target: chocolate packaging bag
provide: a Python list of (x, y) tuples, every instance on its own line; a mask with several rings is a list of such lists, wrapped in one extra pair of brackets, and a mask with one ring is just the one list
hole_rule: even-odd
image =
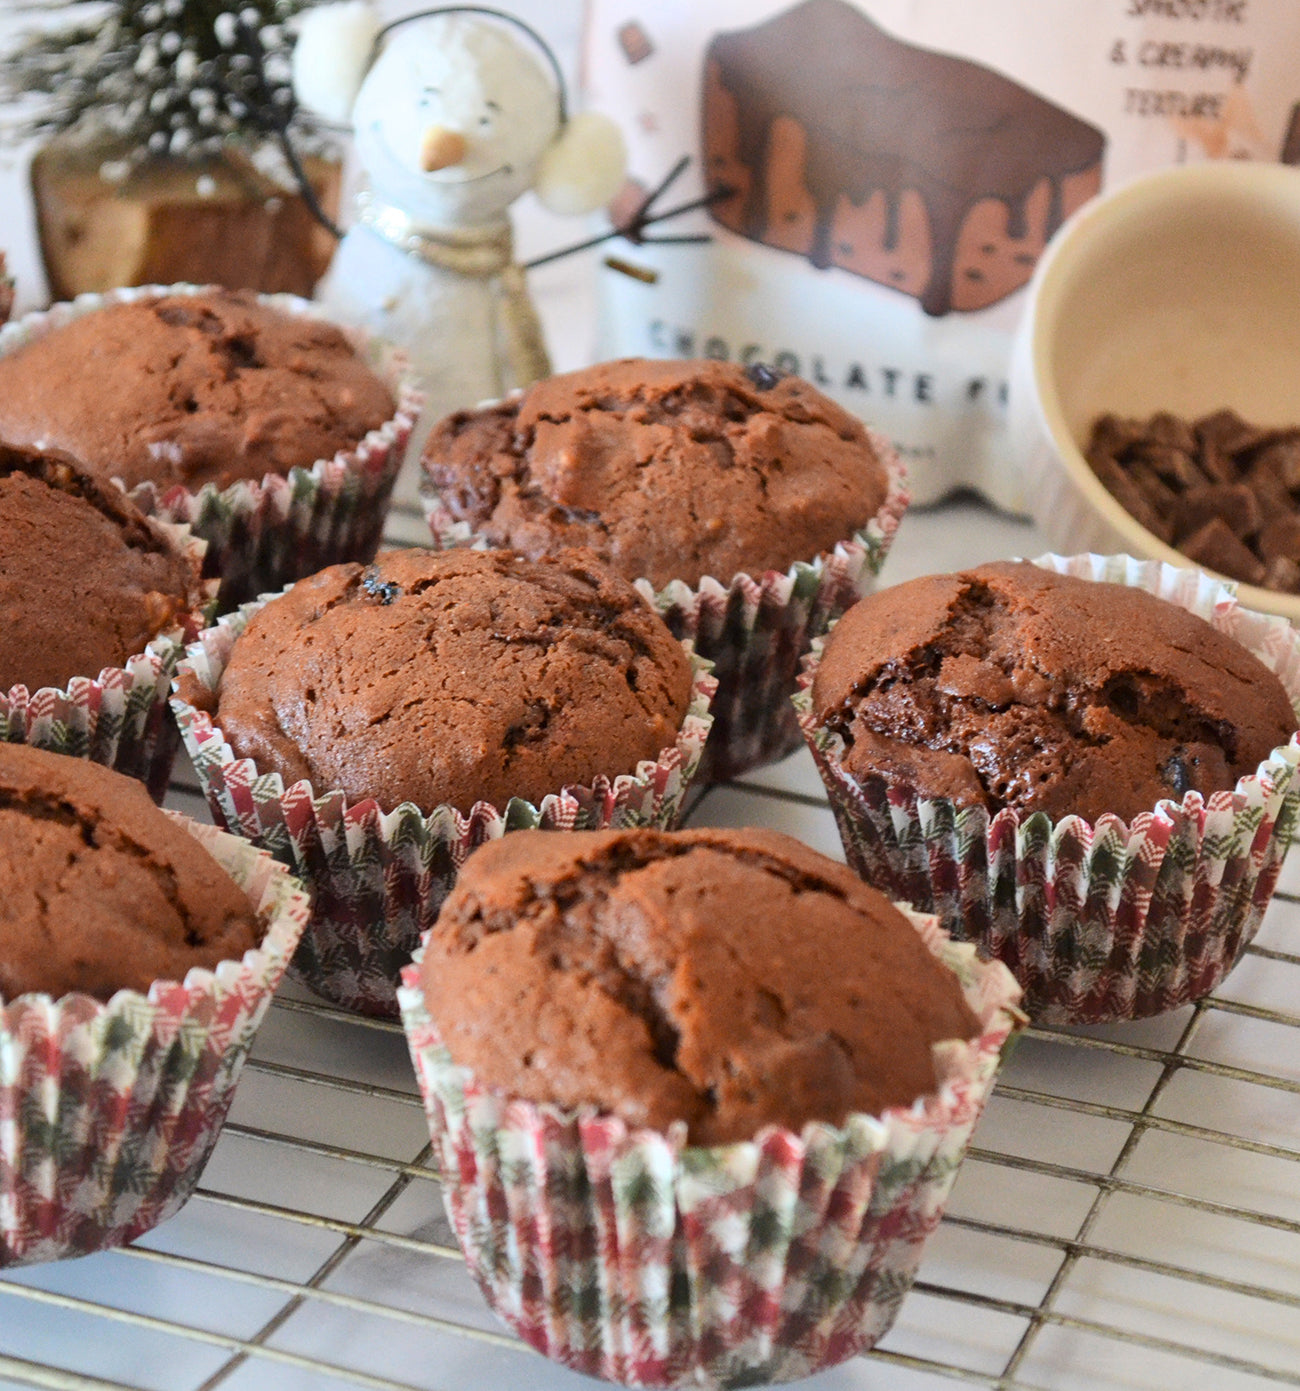
[[(1300, 7), (1249, 0), (1116, 0), (1104, 6), (1053, 0), (664, 0), (589, 0), (585, 68), (590, 103), (619, 119), (629, 143), (631, 180), (612, 212), (624, 227), (684, 156), (691, 162), (650, 204), (649, 216), (709, 197), (707, 209), (664, 220), (614, 256), (654, 275), (653, 282), (603, 269), (600, 355), (708, 356), (769, 363), (801, 374), (894, 439), (908, 468), (915, 501), (927, 502), (967, 484), (1007, 509), (1022, 510), (1026, 493), (1003, 448), (1008, 348), (1037, 259), (1060, 223), (1102, 189), (1161, 165), (1221, 158), (1300, 161)], [(708, 242), (653, 241), (702, 231)]]

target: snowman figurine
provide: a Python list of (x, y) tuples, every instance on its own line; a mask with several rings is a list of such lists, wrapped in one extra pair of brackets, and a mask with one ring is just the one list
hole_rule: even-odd
[(356, 157), (366, 178), (354, 218), (315, 294), (340, 321), (359, 323), (406, 349), (427, 396), (420, 439), (442, 414), (496, 397), (548, 374), (550, 367), (538, 319), (514, 253), (508, 209), (530, 187), (551, 211), (579, 216), (605, 204), (622, 182), (627, 160), (621, 134), (611, 121), (592, 112), (569, 117), (562, 75), (553, 53), (533, 31), (513, 17), (471, 6), (422, 11), (381, 27), (371, 5), (358, 0), (306, 10), (294, 50), (294, 89), (301, 104), (328, 120), (353, 126)]

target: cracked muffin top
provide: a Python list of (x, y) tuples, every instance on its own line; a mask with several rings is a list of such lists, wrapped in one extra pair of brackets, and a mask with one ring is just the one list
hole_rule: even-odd
[(32, 692), (41, 687), (65, 688), (73, 676), (97, 677), (103, 668), (119, 666), (202, 602), (197, 566), (161, 527), (143, 515), (115, 485), (96, 481), (66, 455), (0, 446), (0, 679), (0, 692), (22, 683)]
[(192, 967), (214, 968), (223, 959), (237, 959), (260, 942), (264, 929), (246, 895), (191, 835), (154, 806), (142, 784), (99, 765), (21, 745), (0, 743), (0, 997), (9, 1002), (22, 993), (44, 991), (55, 998), (76, 990), (107, 1001), (120, 988), (147, 992), (153, 980), (181, 981)]
[(484, 846), (467, 862), (430, 935), (420, 975), (425, 1000), (453, 1058), (493, 1089), (530, 1100), (615, 1113), (631, 1126), (663, 1130), (674, 1121), (686, 1122), (690, 1143), (708, 1145), (750, 1139), (766, 1124), (798, 1130), (811, 1119), (840, 1125), (848, 1114), (909, 1105), (936, 1087), (932, 1048), (940, 1040), (975, 1037), (981, 1031), (952, 974), (933, 956), (905, 916), (848, 869), (781, 833), (758, 829), (667, 832), (640, 829), (565, 834), (521, 831)]
[(104, 478), (118, 477), (129, 487), (147, 480), (194, 489), (307, 467), (353, 445), (394, 415), (395, 403), (386, 385), (362, 362), (339, 327), (263, 304), (251, 293), (215, 289), (195, 295), (164, 295), (111, 304), (62, 324), (0, 359), (0, 439), (15, 444), (51, 446), (67, 451)]
[(1166, 798), (1180, 801), (1187, 791), (1229, 790), (1296, 730), (1297, 719), (1282, 683), (1253, 654), (1197, 616), (1140, 589), (1060, 575), (1028, 563), (998, 562), (957, 574), (925, 577), (878, 592), (856, 604), (832, 631), (813, 682), (811, 707), (818, 722), (844, 738), (843, 766), (860, 780), (876, 774), (959, 804), (1045, 812), (1054, 819), (1074, 813), (1094, 822), (1107, 811), (1127, 821)]
[[(684, 649), (636, 590), (583, 552), (535, 562), (506, 551), (384, 552), (373, 566), (338, 565), (300, 582), (259, 610), (235, 644), (221, 681), (214, 717), (237, 755), (291, 782), (308, 778), (317, 794), (341, 788), (351, 802), (373, 797), (386, 810), (408, 800), (427, 812), (445, 802), (465, 812), (480, 799), (502, 808), (513, 795), (535, 803), (565, 786), (630, 772), (674, 743), (689, 707), (693, 673)], [(202, 708), (212, 700), (193, 678), (183, 681), (180, 694)]]
[(503, 403), (450, 415), (435, 426), (423, 451), (422, 468), (450, 513), (496, 544), (536, 557), (568, 544), (590, 547), (626, 579), (647, 578), (657, 590), (677, 578), (695, 587), (706, 574), (727, 585), (738, 572), (757, 576), (829, 550), (871, 520), (886, 499), (889, 475), (862, 423), (805, 381), (759, 365), (748, 368), (722, 362), (626, 359), (546, 379)]

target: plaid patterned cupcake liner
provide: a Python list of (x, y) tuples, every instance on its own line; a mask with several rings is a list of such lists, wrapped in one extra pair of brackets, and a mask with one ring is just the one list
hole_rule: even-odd
[[(824, 643), (819, 640), (805, 666), (795, 704), (806, 740), (828, 792), (848, 861), (862, 877), (891, 895), (937, 914), (946, 929), (1006, 963), (1026, 990), (1025, 1008), (1034, 1019), (1050, 1023), (1092, 1023), (1136, 1019), (1172, 1010), (1211, 993), (1227, 975), (1259, 928), (1300, 813), (1300, 735), (1295, 735), (1230, 791), (1186, 794), (1181, 803), (1164, 800), (1129, 823), (1104, 815), (1094, 825), (1075, 815), (1054, 822), (1044, 814), (955, 807), (949, 800), (920, 798), (912, 787), (875, 777), (860, 782), (841, 767), (842, 740), (817, 726), (811, 712), (811, 685)], [(1249, 649), (1275, 672), (1300, 712), (1300, 637), (1285, 619), (1248, 612), (1235, 601), (1235, 586), (1195, 571), (1119, 556), (1045, 556), (1033, 562), (1061, 573), (1140, 587), (1196, 613)]]
[(800, 1133), (768, 1126), (752, 1141), (709, 1148), (687, 1146), (680, 1122), (664, 1133), (631, 1129), (615, 1117), (536, 1104), (492, 1093), (452, 1060), (425, 1005), (416, 961), (404, 970), (399, 1000), (442, 1177), (444, 1202), (472, 1273), (493, 1310), (536, 1351), (575, 1370), (632, 1386), (735, 1386), (796, 1379), (870, 1348), (888, 1330), (913, 1279), (925, 1240), (937, 1225), (974, 1126), (989, 1095), (1005, 1045), (1019, 1022), (1019, 989), (1001, 964), (980, 962), (972, 945), (951, 942), (932, 917), (908, 913), (932, 952), (954, 971), (982, 1027), (977, 1041), (948, 1041), (934, 1050), (940, 1087), (907, 1109), (849, 1116), (842, 1127), (812, 1122)]
[[(909, 502), (904, 466), (889, 440), (869, 429), (871, 445), (888, 470), (887, 496), (878, 513), (859, 531), (811, 561), (794, 563), (785, 574), (771, 570), (757, 578), (738, 573), (727, 585), (707, 576), (694, 588), (675, 580), (657, 593), (645, 578), (635, 583), (679, 639), (690, 639), (699, 655), (712, 663), (718, 689), (712, 707), (714, 723), (700, 775), (702, 782), (722, 781), (784, 757), (800, 745), (800, 731), (788, 700), (795, 692), (800, 659), (809, 651), (813, 640), (860, 598), (872, 590)], [(421, 488), (426, 517), (437, 548), (487, 544), (466, 522), (456, 520), (426, 478)]]
[[(401, 967), (409, 961), (423, 931), (432, 924), (465, 859), (476, 847), (509, 831), (528, 828), (564, 830), (646, 825), (670, 829), (680, 820), (683, 798), (696, 772), (711, 723), (709, 708), (714, 684), (706, 663), (691, 653), (694, 680), (688, 713), (674, 746), (629, 774), (597, 778), (590, 787), (570, 786), (545, 797), (539, 806), (515, 797), (502, 809), (480, 801), (466, 815), (445, 804), (427, 815), (408, 802), (385, 814), (371, 798), (350, 806), (341, 790), (317, 795), (305, 780), (286, 787), (278, 773), (260, 773), (252, 760), (238, 759), (211, 717), (175, 697), (172, 701), (181, 735), (217, 823), (273, 853), (305, 881), (314, 898), (311, 920), (290, 972), (326, 1000), (364, 1014), (397, 1018), (396, 988)], [(263, 604), (250, 602), (200, 635), (177, 667), (193, 672), (209, 690), (217, 690), (236, 639)]]
[[(0, 741), (26, 744), (99, 763), (144, 782), (157, 803), (164, 798), (180, 740), (167, 706), (172, 676), (186, 643), (193, 640), (206, 622), (203, 612), (193, 611), (118, 667), (103, 668), (97, 676), (74, 676), (66, 688), (44, 687), (33, 691), (21, 683), (0, 694)], [(192, 561), (196, 575), (203, 559), (204, 543), (184, 526), (161, 524)], [(215, 582), (203, 586), (210, 601), (215, 591)]]
[(230, 873), (268, 924), (264, 941), (240, 960), (223, 961), (212, 971), (196, 968), (182, 981), (156, 981), (147, 995), (123, 989), (105, 1004), (81, 993), (59, 998), (34, 993), (0, 1004), (0, 1266), (30, 1264), (86, 1254), (128, 1242), (173, 1214), (187, 1201), (213, 1148), (253, 1038), (305, 926), (309, 900), (298, 884), (269, 856), (234, 837), (176, 816)]
[[(179, 484), (166, 487), (145, 481), (129, 491), (133, 500), (143, 511), (163, 521), (186, 524), (209, 544), (204, 574), (220, 577), (219, 608), (223, 611), (333, 563), (372, 560), (379, 544), (389, 498), (423, 399), (402, 353), (362, 329), (339, 325), (358, 353), (386, 383), (398, 402), (396, 415), (348, 450), (283, 475), (268, 473), (260, 480), (238, 480), (222, 490), (210, 482), (194, 492)], [(200, 294), (210, 287), (185, 285), (128, 287), (99, 294), (87, 294), (24, 317), (0, 330), (0, 354), (9, 352), (77, 318), (108, 305), (161, 294)], [(288, 314), (324, 317), (316, 305), (289, 294), (271, 294), (258, 299)]]

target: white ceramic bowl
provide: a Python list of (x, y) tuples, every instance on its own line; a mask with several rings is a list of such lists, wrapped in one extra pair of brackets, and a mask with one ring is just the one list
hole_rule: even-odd
[[(1082, 451), (1096, 417), (1108, 411), (1141, 418), (1163, 409), (1191, 419), (1228, 406), (1254, 425), (1300, 425), (1300, 169), (1262, 163), (1216, 162), (1176, 167), (1140, 177), (1089, 203), (1064, 225), (1038, 265), (1014, 345), (1010, 376), (1010, 437), (1035, 519), (1058, 550), (1130, 553), (1186, 566), (1188, 560), (1129, 516), (1088, 467)], [(1300, 620), (1300, 597), (1238, 583), (1239, 598), (1246, 606)]]

